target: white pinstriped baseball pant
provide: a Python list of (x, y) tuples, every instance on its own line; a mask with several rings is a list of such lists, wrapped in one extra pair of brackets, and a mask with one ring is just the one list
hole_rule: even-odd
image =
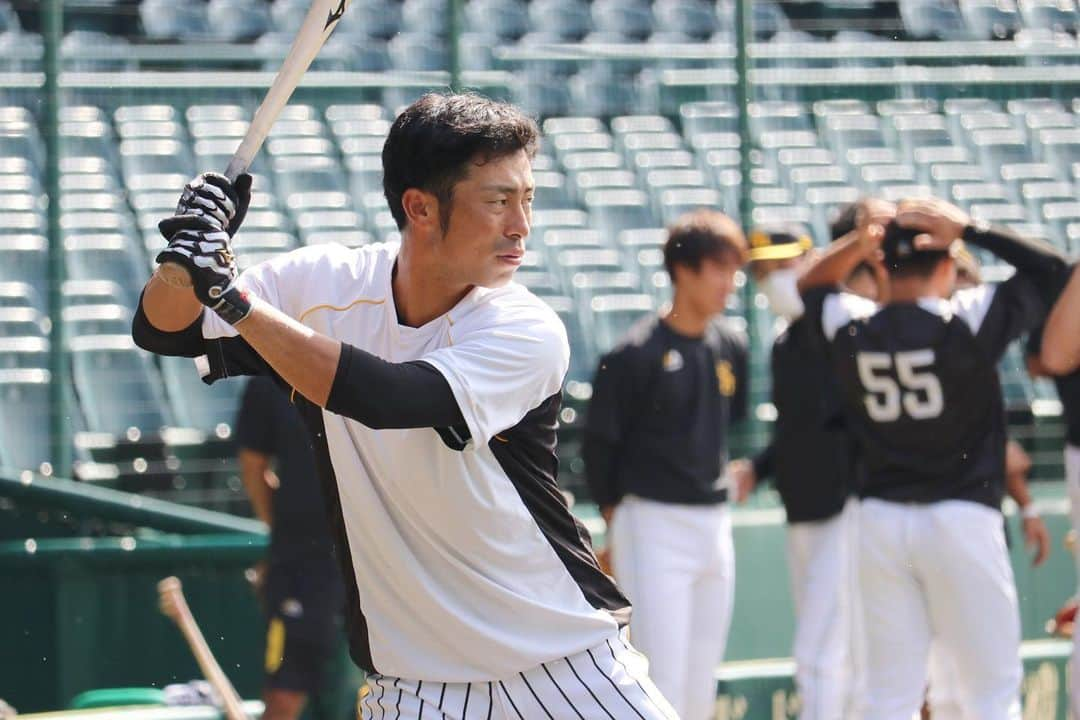
[(375, 674), (370, 676), (357, 708), (358, 720), (574, 720), (678, 720), (677, 715), (649, 678), (646, 659), (616, 634), (603, 643), (582, 653), (545, 663), (524, 672), (491, 682), (454, 683), (408, 680)]

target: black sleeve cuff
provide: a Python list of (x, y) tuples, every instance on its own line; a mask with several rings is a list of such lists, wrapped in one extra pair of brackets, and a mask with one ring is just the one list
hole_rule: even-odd
[(438, 428), (464, 425), (464, 419), (449, 384), (439, 371), (426, 362), (391, 363), (361, 349), (343, 343), (336, 373), (326, 405), (327, 410), (355, 420), (373, 429)]
[(1026, 274), (1034, 281), (1045, 301), (1051, 305), (1067, 281), (1069, 265), (1064, 255), (1056, 248), (1042, 241), (1023, 237), (1005, 228), (978, 223), (965, 227), (962, 238), (965, 242), (988, 251), (1004, 261), (1014, 266), (1018, 272)]

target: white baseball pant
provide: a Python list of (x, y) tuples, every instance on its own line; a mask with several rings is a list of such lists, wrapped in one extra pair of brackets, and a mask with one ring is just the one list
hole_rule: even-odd
[(861, 619), (856, 567), (856, 544), (858, 501), (852, 498), (840, 513), (823, 521), (790, 523), (787, 530), (787, 553), (796, 620), (792, 652), (796, 663), (795, 683), (800, 699), (800, 720), (862, 720), (861, 699), (862, 651), (862, 633), (858, 626)]
[(730, 510), (726, 505), (697, 506), (663, 503), (631, 496), (623, 499), (615, 510), (610, 535), (612, 546), (612, 563), (616, 579), (634, 606), (630, 626), (630, 640), (649, 659), (649, 675), (683, 720), (705, 720), (715, 717), (717, 666), (722, 659), (730, 625), (734, 598), (735, 561)]
[(859, 517), (859, 575), (867, 646), (866, 717), (876, 720), (910, 720), (922, 704), (926, 684), (928, 655), (932, 641), (939, 642), (956, 667), (956, 690), (965, 720), (1019, 720), (1019, 694), (1022, 672), (1020, 657), (1020, 627), (1017, 596), (1000, 511), (974, 502), (950, 500), (927, 504), (907, 504), (868, 499), (861, 502)]
[[(1070, 511), (1073, 529), (1080, 532), (1080, 448), (1067, 444), (1064, 451), (1066, 488), (1070, 502)], [(1080, 633), (1074, 633), (1071, 661), (1070, 686), (1070, 710), (1073, 720), (1080, 720)], [(1077, 563), (1077, 572), (1080, 577), (1080, 552), (1073, 556)]]
[(605, 642), (584, 652), (542, 664), (538, 667), (497, 680), (467, 683), (407, 680), (378, 674), (369, 675), (357, 705), (357, 720), (424, 720), (540, 720), (678, 720), (674, 711), (649, 678), (646, 659), (617, 634)]

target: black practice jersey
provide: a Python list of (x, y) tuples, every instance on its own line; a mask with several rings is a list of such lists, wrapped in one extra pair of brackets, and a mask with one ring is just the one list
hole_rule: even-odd
[[(1075, 447), (1080, 447), (1080, 369), (1067, 375), (1059, 376), (1053, 378), (1059, 398), (1062, 404), (1063, 416), (1066, 427), (1066, 442)], [(1041, 352), (1042, 332), (1042, 327), (1038, 327), (1029, 337), (1026, 352), (1030, 355), (1037, 355)]]
[(727, 455), (727, 432), (730, 421), (745, 416), (747, 352), (745, 336), (732, 330), (724, 318), (709, 325), (704, 337), (687, 337), (677, 333), (655, 315), (637, 324), (622, 343), (600, 360), (587, 417), (584, 454), (587, 478), (595, 501), (602, 506), (613, 504), (626, 494), (672, 503), (703, 504), (722, 502), (727, 496), (719, 481)]
[(772, 443), (767, 450), (755, 459), (755, 471), (761, 481), (771, 475), (783, 502), (789, 522), (818, 521), (838, 514), (854, 491), (858, 469), (856, 442), (846, 424), (841, 404), (840, 392), (830, 366), (827, 348), (813, 321), (804, 315), (792, 323), (775, 341), (771, 354), (772, 400), (777, 410)]
[(846, 412), (859, 441), (868, 474), (860, 495), (894, 501), (922, 503), (961, 498), (999, 508), (1004, 486), (1005, 421), (997, 365), (1008, 343), (1041, 322), (1046, 311), (1037, 286), (1029, 276), (1019, 272), (1004, 284), (983, 286), (957, 292), (951, 299), (924, 298), (914, 303), (897, 303), (880, 306), (857, 296), (833, 290), (811, 292), (806, 295), (808, 316), (818, 318), (824, 336), (830, 344), (833, 370), (838, 379)]

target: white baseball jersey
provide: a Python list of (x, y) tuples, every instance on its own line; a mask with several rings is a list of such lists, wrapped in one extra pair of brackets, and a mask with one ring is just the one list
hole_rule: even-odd
[[(239, 278), (243, 288), (314, 330), (392, 362), (425, 361), (446, 378), (466, 423), (460, 428), (374, 429), (296, 398), (312, 428), (349, 595), (346, 616), (353, 657), (362, 667), (388, 676), (445, 682), (471, 682), (498, 679), (598, 646), (628, 620), (629, 604), (597, 566), (585, 529), (572, 517), (556, 484), (555, 430), (569, 351), (564, 327), (548, 306), (516, 283), (495, 289), (475, 288), (448, 313), (416, 328), (399, 325), (390, 282), (398, 245), (382, 244), (353, 249), (327, 244), (300, 249), (251, 268)], [(196, 361), (207, 380), (257, 370), (258, 359), (230, 325), (206, 311), (202, 330), (208, 356)]]

